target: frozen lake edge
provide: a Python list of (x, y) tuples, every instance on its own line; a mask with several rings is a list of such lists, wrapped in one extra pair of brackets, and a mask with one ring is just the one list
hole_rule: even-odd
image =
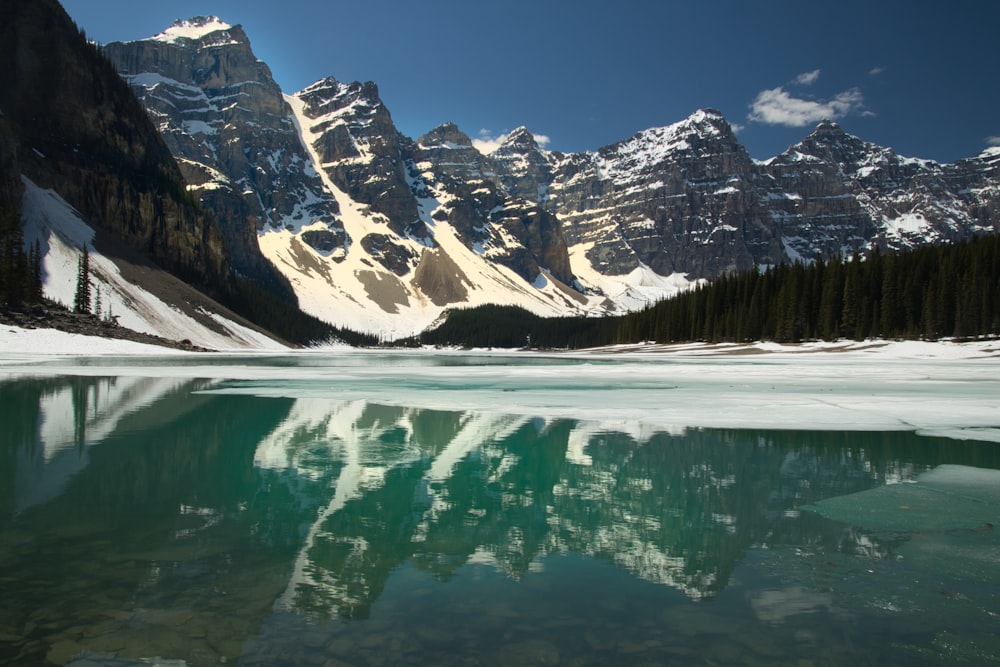
[(1000, 341), (952, 342), (877, 341), (781, 345), (770, 343), (741, 344), (637, 345), (568, 352), (537, 352), (502, 350), (361, 350), (343, 347), (281, 352), (190, 353), (50, 331), (19, 331), (6, 326), (0, 334), (0, 378), (58, 375), (209, 378), (219, 381), (211, 392), (277, 397), (360, 400), (433, 409), (509, 413), (549, 419), (575, 419), (592, 423), (594, 428), (637, 433), (656, 431), (681, 432), (688, 428), (762, 428), (853, 431), (907, 430), (959, 439), (1000, 442)]

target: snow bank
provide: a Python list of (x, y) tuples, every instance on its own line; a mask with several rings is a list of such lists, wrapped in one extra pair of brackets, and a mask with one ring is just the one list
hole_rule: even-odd
[(124, 340), (103, 338), (65, 332), (53, 329), (25, 329), (13, 326), (0, 325), (0, 365), (58, 357), (139, 355), (189, 355), (193, 353), (161, 346), (140, 343)]

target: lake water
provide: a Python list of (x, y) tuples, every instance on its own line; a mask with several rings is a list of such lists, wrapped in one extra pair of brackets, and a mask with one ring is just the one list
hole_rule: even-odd
[(408, 354), (342, 354), (287, 357), (205, 357), (36, 361), (0, 366), (0, 659), (4, 665), (463, 665), (980, 665), (1000, 662), (1000, 527), (993, 529), (1000, 505), (999, 376), (995, 362), (905, 361), (853, 366), (832, 356), (807, 365), (778, 359), (681, 360)]

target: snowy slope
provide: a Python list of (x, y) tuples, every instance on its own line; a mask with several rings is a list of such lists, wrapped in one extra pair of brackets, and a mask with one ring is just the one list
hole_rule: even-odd
[[(346, 252), (322, 252), (301, 240), (301, 233), (325, 228), (325, 223), (297, 224), (290, 219), (278, 228), (264, 228), (257, 237), (262, 251), (292, 283), (304, 311), (339, 325), (362, 331), (380, 332), (390, 338), (417, 333), (437, 320), (446, 308), (487, 304), (517, 304), (543, 316), (598, 311), (600, 305), (546, 277), (529, 284), (509, 268), (490, 261), (486, 248), (471, 247), (460, 238), (452, 227), (437, 220), (434, 213), (450, 206), (450, 194), (437, 189), (422, 175), (413, 176), (412, 187), (423, 195), (417, 197), (418, 216), (429, 235), (419, 239), (392, 234), (381, 215), (372, 213), (369, 205), (355, 201), (334, 183), (315, 148), (325, 132), (355, 110), (357, 104), (316, 118), (307, 116), (301, 96), (285, 96), (295, 114), (295, 120), (315, 168), (339, 204), (341, 222), (349, 239), (360, 240), (373, 235), (389, 236), (393, 243), (408, 250), (419, 262), (428, 261), (445, 266), (450, 278), (466, 292), (463, 299), (440, 303), (419, 284), (419, 272), (412, 271), (401, 276), (385, 268), (360, 242), (352, 242)], [(369, 158), (361, 142), (355, 161), (364, 161)]]
[(44, 190), (24, 177), (23, 218), (26, 244), (40, 243), (43, 256), (43, 291), (47, 297), (68, 306), (72, 306), (76, 289), (78, 264), (84, 245), (88, 246), (93, 295), (100, 294), (101, 317), (115, 317), (123, 327), (173, 340), (187, 339), (196, 345), (218, 350), (237, 349), (283, 349), (282, 345), (267, 336), (236, 323), (219, 313), (203, 311), (200, 320), (183, 312), (176, 306), (166, 303), (144, 288), (125, 279), (115, 262), (94, 249), (95, 232), (66, 202), (51, 190)]

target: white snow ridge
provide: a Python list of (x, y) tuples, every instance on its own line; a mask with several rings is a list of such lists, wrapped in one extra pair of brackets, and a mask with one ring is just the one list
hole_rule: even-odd
[(231, 29), (233, 26), (214, 16), (212, 17), (199, 17), (187, 20), (177, 20), (166, 30), (150, 38), (152, 40), (170, 43), (176, 43), (182, 40), (189, 40), (196, 41), (211, 33)]

